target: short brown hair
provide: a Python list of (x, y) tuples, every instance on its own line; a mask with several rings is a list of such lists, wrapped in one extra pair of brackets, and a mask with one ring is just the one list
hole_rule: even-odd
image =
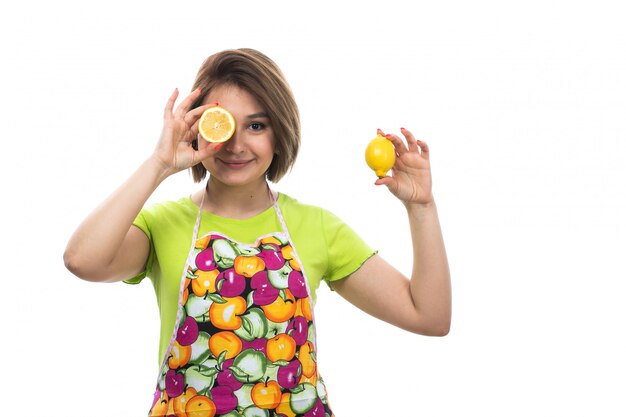
[[(192, 109), (200, 106), (212, 89), (224, 85), (234, 85), (246, 91), (256, 99), (268, 115), (274, 135), (275, 145), (275, 154), (266, 174), (267, 179), (273, 182), (277, 182), (290, 170), (294, 163), (300, 146), (300, 120), (298, 108), (289, 85), (280, 69), (269, 57), (253, 49), (243, 48), (222, 51), (207, 58), (201, 66), (197, 74), (193, 89), (200, 87), (202, 91), (200, 97), (191, 105)], [(194, 181), (199, 182), (205, 178), (207, 172), (204, 166), (200, 163), (191, 168)]]

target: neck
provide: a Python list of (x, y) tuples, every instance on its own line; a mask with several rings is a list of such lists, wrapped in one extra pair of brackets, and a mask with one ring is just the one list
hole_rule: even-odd
[(233, 187), (222, 183), (218, 180), (210, 177), (207, 184), (205, 195), (203, 209), (220, 216), (229, 218), (240, 219), (250, 218), (264, 211), (272, 205), (268, 184), (264, 179), (255, 183), (237, 187)]

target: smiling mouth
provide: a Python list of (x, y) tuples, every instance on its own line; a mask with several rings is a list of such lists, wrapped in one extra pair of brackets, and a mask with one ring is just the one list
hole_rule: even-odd
[(246, 165), (252, 161), (248, 160), (244, 160), (230, 161), (219, 159), (220, 162), (225, 165), (232, 168), (238, 168), (246, 166)]

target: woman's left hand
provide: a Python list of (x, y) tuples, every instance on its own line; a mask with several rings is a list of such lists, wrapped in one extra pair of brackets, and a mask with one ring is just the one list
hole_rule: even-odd
[(332, 281), (332, 288), (354, 305), (371, 315), (399, 327), (415, 333), (434, 336), (443, 336), (449, 332), (451, 317), (451, 293), (450, 274), (442, 234), (432, 193), (430, 164), (428, 146), (424, 142), (415, 139), (411, 133), (405, 129), (401, 129), (404, 140), (395, 135), (385, 135), (379, 129), (379, 134), (385, 136), (393, 143), (397, 156), (391, 175), (377, 180), (376, 185), (386, 185), (393, 194), (403, 202), (407, 210), (411, 234), (413, 266), (410, 280), (403, 274), (378, 255), (371, 256), (355, 271), (344, 279)]
[(429, 157), (429, 149), (426, 143), (420, 140), (416, 140), (410, 131), (402, 128), (401, 131), (406, 141), (393, 134), (384, 134), (379, 128), (378, 133), (383, 135), (393, 143), (396, 153), (396, 161), (392, 171), (392, 176), (387, 176), (379, 179), (374, 183), (377, 185), (386, 185), (390, 191), (406, 205), (411, 205), (415, 204), (424, 205), (430, 204), (434, 201), (432, 193), (432, 181)]

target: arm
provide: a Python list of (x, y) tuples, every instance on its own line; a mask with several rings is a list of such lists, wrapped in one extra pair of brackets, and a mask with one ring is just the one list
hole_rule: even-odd
[(164, 114), (164, 127), (159, 141), (152, 155), (111, 195), (82, 222), (68, 242), (64, 255), (64, 261), (67, 268), (80, 278), (91, 281), (106, 282), (118, 281), (132, 277), (143, 270), (149, 254), (150, 244), (145, 234), (132, 223), (149, 197), (163, 180), (174, 173), (194, 165), (212, 152), (215, 147), (205, 146), (196, 151), (191, 146), (191, 140), (198, 135), (197, 122), (203, 111), (212, 105), (202, 106), (189, 111), (189, 107), (200, 94), (199, 90), (193, 91), (174, 111), (174, 104), (178, 96), (177, 89), (168, 100)]
[(425, 335), (442, 336), (448, 334), (451, 318), (451, 293), (450, 274), (441, 230), (436, 207), (432, 193), (428, 146), (424, 142), (415, 140), (409, 131), (402, 129), (407, 145), (394, 135), (386, 135), (394, 144), (398, 157), (391, 176), (376, 180), (376, 185), (386, 185), (392, 193), (403, 202), (406, 208), (412, 237), (413, 259), (413, 269), (410, 280), (377, 255), (370, 258), (356, 271), (348, 277), (333, 283), (333, 288), (346, 299), (369, 314), (406, 330)]

